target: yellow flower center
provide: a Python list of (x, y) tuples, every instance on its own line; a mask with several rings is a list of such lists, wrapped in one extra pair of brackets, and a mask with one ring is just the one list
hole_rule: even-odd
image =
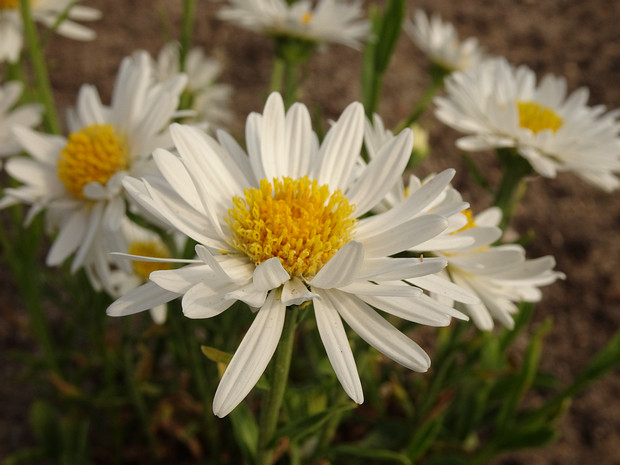
[(124, 137), (120, 136), (110, 124), (87, 126), (78, 132), (70, 134), (67, 144), (61, 153), (58, 163), (58, 176), (70, 193), (79, 198), (84, 198), (83, 191), (84, 186), (92, 182), (97, 182), (103, 185), (117, 172), (127, 169), (128, 165), (128, 147)]
[[(164, 259), (169, 258), (171, 255), (167, 247), (162, 242), (156, 241), (137, 241), (130, 244), (128, 252), (133, 255), (145, 256)], [(172, 268), (171, 263), (163, 262), (154, 262), (132, 261), (133, 272), (144, 280), (148, 280), (150, 273), (154, 271), (163, 270), (168, 270)]]
[(519, 114), (519, 123), (522, 128), (530, 129), (534, 134), (547, 129), (551, 129), (554, 133), (563, 125), (563, 121), (561, 117), (556, 114), (552, 109), (531, 101), (517, 101), (517, 103)]
[(305, 12), (301, 19), (301, 23), (304, 25), (308, 25), (311, 21), (313, 18), (313, 14), (310, 12)]
[(474, 218), (473, 213), (471, 209), (467, 209), (462, 211), (462, 213), (466, 216), (467, 220), (467, 222), (463, 227), (458, 230), (452, 232), (451, 234), (455, 234), (462, 231), (473, 228), (477, 227), (477, 225)]
[(245, 254), (257, 265), (273, 257), (278, 257), (284, 267), (291, 276), (310, 278), (318, 272), (342, 246), (350, 240), (357, 221), (352, 215), (355, 208), (339, 190), (331, 194), (327, 185), (319, 186), (317, 182), (305, 176), (299, 179), (284, 178), (271, 181), (264, 179), (260, 182), (260, 189), (245, 189), (245, 198), (233, 197), (234, 208), (229, 209), (226, 220), (233, 233), (231, 244), (238, 250)]
[(19, 4), (19, 0), (0, 0), (0, 10), (18, 9)]

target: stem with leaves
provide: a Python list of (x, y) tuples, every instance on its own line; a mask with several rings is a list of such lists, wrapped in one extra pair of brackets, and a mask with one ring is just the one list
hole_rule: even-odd
[(256, 465), (267, 465), (271, 464), (274, 446), (273, 441), (286, 388), (292, 355), (295, 331), (297, 324), (300, 307), (292, 307), (288, 309), (281, 337), (274, 358), (274, 363), (271, 373), (272, 379), (264, 407), (261, 413), (259, 431), (257, 460)]

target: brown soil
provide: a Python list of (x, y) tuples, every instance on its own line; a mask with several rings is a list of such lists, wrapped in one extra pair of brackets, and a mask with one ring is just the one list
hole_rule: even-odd
[[(618, 193), (606, 194), (567, 174), (553, 180), (539, 179), (532, 181), (514, 224), (518, 233), (536, 233), (528, 249), (531, 257), (553, 254), (567, 279), (544, 290), (545, 298), (537, 308), (537, 323), (551, 316), (556, 324), (546, 339), (542, 367), (566, 382), (574, 376), (620, 327), (620, 280), (617, 268), (620, 251), (620, 198)], [(411, 14), (416, 7), (437, 12), (457, 27), (462, 37), (475, 36), (491, 54), (506, 56), (513, 64), (526, 64), (541, 74), (552, 73), (567, 77), (570, 91), (584, 85), (591, 89), (590, 104), (620, 109), (620, 2), (564, 0), (471, 0), (467, 1), (419, 0), (408, 5)], [(87, 44), (54, 37), (48, 49), (51, 78), (59, 106), (72, 106), (81, 83), (95, 84), (107, 102), (120, 59), (140, 48), (156, 54), (168, 36), (178, 34), (182, 2), (170, 0), (94, 0), (83, 2), (103, 11), (103, 19), (93, 24), (99, 39)], [(615, 372), (576, 398), (561, 425), (561, 438), (547, 449), (508, 455), (494, 462), (498, 465), (543, 464), (580, 465), (594, 463), (602, 465), (620, 464), (620, 372)], [(197, 2), (196, 42), (223, 63), (225, 70), (222, 80), (234, 86), (233, 107), (238, 116), (233, 131), (241, 135), (245, 115), (262, 108), (269, 80), (272, 48), (270, 40), (223, 23), (213, 17), (218, 5), (212, 2)], [(360, 98), (360, 53), (337, 45), (314, 57), (304, 71), (303, 102), (320, 110), (328, 117), (336, 117), (349, 102)], [(0, 391), (0, 455), (30, 441), (24, 423), (31, 393), (19, 381), (20, 364), (4, 355), (6, 348), (24, 348), (29, 342), (20, 319), (5, 321), (0, 327), (0, 361), (2, 365)], [(406, 115), (427, 84), (425, 58), (404, 34), (385, 80), (385, 90), (379, 113), (392, 125)], [(472, 184), (454, 144), (455, 134), (428, 115), (425, 121), (431, 129), (432, 157), (419, 168), (421, 174), (453, 166), (459, 171), (455, 184), (478, 209), (488, 204), (482, 192)], [(20, 303), (9, 286), (9, 278), (3, 274), (0, 301), (3, 308), (19, 308)], [(497, 168), (491, 156), (482, 154), (474, 159), (496, 174)]]

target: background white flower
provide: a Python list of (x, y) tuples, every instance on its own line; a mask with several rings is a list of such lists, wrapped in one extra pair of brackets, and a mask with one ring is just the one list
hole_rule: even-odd
[(219, 13), (220, 18), (234, 23), (249, 30), (277, 37), (292, 37), (318, 43), (327, 42), (334, 42), (357, 48), (366, 37), (369, 31), (369, 22), (365, 20), (361, 2), (347, 2), (343, 0), (319, 0), (315, 2), (303, 0), (289, 4), (284, 0), (229, 0), (229, 5), (224, 6)]
[(161, 84), (154, 83), (152, 66), (147, 55), (143, 54), (136, 57), (123, 60), (116, 81), (110, 106), (103, 105), (95, 88), (89, 85), (81, 86), (75, 110), (70, 113), (68, 120), (70, 132), (68, 138), (36, 132), (26, 127), (15, 128), (14, 132), (21, 146), (33, 158), (13, 157), (6, 162), (6, 170), (14, 178), (24, 183), (21, 187), (5, 189), (5, 197), (0, 203), (0, 208), (17, 201), (32, 205), (26, 219), (30, 220), (40, 211), (47, 210), (48, 228), (59, 231), (47, 257), (47, 265), (58, 265), (75, 252), (71, 268), (74, 271), (91, 260), (89, 256), (95, 243), (102, 237), (101, 229), (118, 230), (125, 215), (126, 201), (121, 181), (128, 174), (141, 175), (152, 169), (150, 154), (155, 147), (168, 147), (172, 144), (167, 128), (175, 113), (186, 79), (184, 75), (179, 75)]
[[(489, 330), (494, 326), (493, 319), (497, 320), (511, 330), (514, 326), (512, 315), (518, 311), (517, 304), (521, 302), (538, 302), (543, 297), (539, 287), (550, 284), (565, 277), (562, 272), (553, 271), (555, 260), (551, 255), (534, 259), (526, 259), (524, 248), (517, 244), (509, 244), (493, 245), (502, 237), (502, 232), (498, 225), (501, 219), (501, 211), (493, 206), (474, 217), (469, 212), (469, 222), (464, 228), (453, 233), (454, 236), (469, 237), (475, 239), (471, 245), (447, 250), (432, 250), (433, 255), (445, 257), (448, 261), (448, 267), (439, 274), (480, 297), (481, 302), (477, 304), (460, 304), (479, 329)], [(452, 303), (450, 299), (440, 295), (435, 297), (448, 304)]]
[(555, 177), (557, 172), (570, 171), (586, 181), (607, 191), (619, 188), (620, 182), (615, 173), (620, 172), (620, 125), (617, 111), (606, 113), (603, 106), (587, 107), (588, 90), (582, 87), (567, 97), (567, 87), (565, 78), (546, 75), (537, 86), (535, 73), (524, 65), (513, 69), (504, 58), (486, 61), (477, 67), (464, 72), (454, 73), (446, 79), (446, 97), (437, 97), (435, 101), (437, 105), (436, 115), (442, 122), (469, 135), (458, 139), (457, 144), (460, 149), (472, 151), (508, 147), (514, 147), (541, 176)]
[[(318, 329), (330, 361), (346, 393), (359, 404), (363, 401), (362, 387), (341, 317), (366, 341), (388, 357), (413, 370), (426, 372), (431, 361), (421, 348), (384, 319), (373, 308), (425, 325), (448, 325), (452, 316), (466, 318), (462, 313), (424, 297), (420, 289), (402, 281), (438, 272), (446, 264), (445, 258), (409, 259), (389, 257), (437, 236), (449, 224), (444, 217), (433, 213), (418, 214), (423, 205), (386, 212), (369, 218), (361, 218), (377, 204), (400, 177), (410, 155), (413, 143), (411, 132), (407, 129), (380, 148), (375, 160), (359, 173), (354, 168), (359, 159), (364, 130), (363, 106), (355, 102), (346, 109), (320, 144), (312, 129), (307, 107), (295, 103), (287, 113), (279, 93), (270, 95), (262, 115), (250, 114), (246, 125), (247, 155), (229, 135), (220, 130), (217, 141), (193, 126), (172, 125), (171, 131), (179, 156), (160, 149), (153, 154), (163, 178), (126, 179), (124, 185), (144, 209), (169, 221), (175, 228), (197, 241), (197, 258), (181, 269), (152, 272), (150, 279), (172, 295), (153, 296), (152, 289), (140, 288), (116, 301), (107, 311), (114, 316), (133, 314), (174, 295), (183, 295), (183, 313), (190, 318), (207, 318), (219, 315), (239, 299), (259, 311), (228, 367), (215, 394), (213, 408), (216, 415), (225, 416), (249, 393), (271, 359), (281, 334), (287, 307), (313, 301)], [(454, 171), (449, 171), (429, 182), (419, 202), (432, 202), (450, 180)]]
[(434, 64), (450, 72), (466, 70), (475, 66), (480, 63), (484, 56), (476, 38), (468, 38), (463, 41), (459, 40), (457, 31), (451, 23), (446, 22), (436, 13), (429, 19), (424, 10), (416, 10), (412, 20), (406, 20), (402, 26), (405, 31), (414, 42), (427, 56)]
[[(213, 124), (220, 125), (231, 122), (233, 117), (230, 107), (230, 99), (232, 92), (232, 86), (216, 82), (222, 71), (222, 66), (216, 59), (207, 57), (201, 47), (194, 47), (187, 54), (184, 73), (188, 76), (186, 91), (191, 94), (190, 109), (195, 110), (197, 115), (192, 116), (192, 120), (201, 121)], [(158, 54), (155, 65), (156, 73), (158, 80), (165, 81), (180, 73), (180, 60), (179, 45), (175, 43), (167, 43)]]
[[(98, 10), (80, 5), (72, 5), (75, 0), (36, 0), (29, 3), (33, 20), (50, 27), (54, 25), (59, 17), (69, 8), (67, 18), (54, 30), (59, 34), (75, 40), (91, 40), (95, 38), (95, 32), (73, 21), (90, 21), (99, 19), (101, 14)], [(19, 9), (19, 0), (6, 0), (0, 3), (0, 62), (6, 61), (17, 62), (24, 43), (22, 18)]]
[(16, 105), (22, 92), (23, 84), (17, 81), (13, 81), (0, 86), (0, 157), (16, 154), (21, 151), (21, 147), (13, 134), (12, 129), (15, 126), (35, 127), (41, 122), (42, 105), (34, 104)]

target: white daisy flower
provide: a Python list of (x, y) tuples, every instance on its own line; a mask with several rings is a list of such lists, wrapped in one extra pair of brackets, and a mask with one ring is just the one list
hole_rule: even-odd
[[(142, 285), (147, 284), (147, 287), (158, 288), (154, 283), (149, 283), (149, 275), (155, 271), (172, 269), (172, 263), (165, 261), (139, 261), (115, 260), (115, 255), (110, 255), (108, 251), (113, 250), (117, 253), (123, 253), (138, 256), (147, 256), (162, 260), (167, 260), (173, 257), (171, 250), (158, 233), (145, 228), (126, 218), (123, 222), (119, 233), (106, 235), (109, 244), (98, 251), (103, 255), (95, 263), (103, 263), (104, 259), (108, 259), (111, 269), (109, 273), (95, 272), (90, 281), (94, 281), (101, 275), (109, 275), (109, 283), (100, 283), (113, 297), (117, 298), (126, 294)], [(167, 314), (167, 307), (164, 302), (149, 309), (153, 321), (158, 324), (164, 324)], [(170, 301), (178, 295), (170, 294)], [(182, 245), (177, 239), (177, 246)]]
[(38, 104), (30, 104), (15, 106), (22, 92), (23, 86), (20, 82), (13, 81), (0, 86), (0, 158), (9, 155), (13, 155), (21, 151), (21, 146), (19, 145), (12, 132), (12, 128), (18, 125), (20, 126), (33, 127), (37, 126), (41, 120), (42, 107)]
[(114, 88), (111, 106), (103, 105), (95, 88), (89, 84), (81, 87), (75, 110), (69, 116), (69, 137), (38, 133), (26, 127), (16, 127), (13, 132), (21, 145), (33, 158), (15, 157), (7, 161), (6, 170), (14, 178), (24, 183), (21, 187), (5, 189), (5, 197), (0, 203), (0, 207), (19, 202), (32, 205), (26, 221), (45, 209), (50, 227), (59, 231), (47, 257), (47, 264), (51, 266), (60, 264), (75, 251), (71, 268), (73, 272), (90, 260), (89, 254), (101, 236), (101, 229), (118, 230), (125, 215), (126, 201), (121, 179), (130, 174), (141, 175), (150, 169), (152, 150), (157, 147), (170, 147), (172, 143), (167, 128), (174, 115), (186, 79), (184, 75), (179, 75), (162, 84), (154, 84), (152, 67), (146, 53), (137, 57), (123, 59)]
[[(345, 391), (357, 404), (363, 401), (362, 387), (341, 318), (365, 341), (397, 362), (415, 371), (427, 371), (431, 360), (420, 347), (380, 316), (373, 308), (418, 323), (436, 326), (448, 325), (452, 316), (466, 318), (461, 312), (420, 297), (422, 290), (401, 281), (438, 272), (446, 263), (445, 258), (411, 259), (389, 257), (439, 235), (449, 224), (443, 216), (430, 213), (420, 215), (418, 211), (442, 192), (453, 175), (453, 170), (436, 177), (419, 196), (413, 196), (411, 208), (393, 210), (369, 218), (362, 217), (380, 201), (399, 178), (407, 162), (413, 143), (411, 131), (405, 130), (380, 150), (375, 160), (360, 173), (354, 173), (362, 145), (365, 113), (360, 103), (352, 103), (331, 128), (321, 144), (312, 130), (307, 107), (296, 102), (287, 113), (279, 93), (270, 95), (263, 113), (249, 115), (246, 127), (247, 155), (228, 134), (220, 130), (217, 141), (192, 126), (171, 125), (171, 131), (179, 156), (164, 150), (154, 151), (154, 159), (164, 179), (125, 179), (125, 186), (143, 208), (166, 219), (181, 232), (197, 241), (197, 259), (181, 269), (152, 272), (150, 279), (167, 292), (182, 295), (183, 314), (191, 318), (208, 318), (220, 314), (240, 299), (258, 312), (223, 376), (212, 403), (215, 415), (225, 416), (244, 399), (264, 371), (278, 344), (287, 308), (313, 301), (318, 329), (330, 361)], [(154, 296), (151, 289), (137, 289), (108, 307), (108, 315), (119, 316), (139, 312), (171, 296)]]
[[(198, 47), (194, 47), (187, 54), (184, 72), (188, 78), (186, 90), (191, 96), (191, 109), (196, 111), (196, 115), (191, 119), (217, 125), (228, 123), (232, 120), (233, 115), (230, 109), (231, 86), (216, 82), (222, 71), (221, 64), (215, 59), (206, 57), (203, 50)], [(178, 43), (168, 43), (161, 50), (154, 65), (158, 80), (165, 81), (180, 73), (180, 57)]]
[(425, 12), (417, 9), (412, 20), (406, 20), (403, 26), (405, 31), (413, 41), (427, 56), (434, 64), (450, 72), (466, 70), (475, 66), (481, 61), (484, 55), (476, 38), (468, 38), (463, 41), (459, 40), (457, 31), (451, 23), (444, 22), (439, 15), (435, 14), (429, 19)]
[[(408, 249), (426, 256), (443, 257), (448, 261), (448, 266), (438, 274), (408, 279), (406, 281), (430, 292), (430, 296), (449, 306), (455, 305), (471, 317), (478, 328), (488, 330), (493, 328), (493, 318), (509, 328), (515, 326), (511, 315), (518, 310), (516, 303), (523, 301), (532, 302), (540, 301), (542, 292), (537, 288), (564, 278), (563, 273), (553, 271), (555, 260), (550, 256), (530, 260), (526, 260), (524, 248), (517, 244), (494, 245), (502, 236), (502, 231), (498, 226), (501, 220), (501, 209), (494, 207), (486, 210), (474, 218), (471, 212), (462, 201), (460, 193), (450, 185), (446, 185), (444, 191), (425, 207), (422, 212), (435, 212), (447, 217), (449, 225), (441, 234)], [(379, 206), (379, 211), (406, 207), (411, 195), (420, 196), (434, 176), (422, 181), (412, 174), (406, 189), (400, 179)], [(366, 121), (365, 139), (367, 151), (372, 160), (376, 156), (378, 148), (394, 139), (393, 134), (385, 128), (381, 118), (374, 114), (373, 123)], [(456, 286), (446, 286), (450, 281)]]
[(292, 37), (315, 43), (331, 42), (340, 43), (358, 49), (367, 36), (369, 31), (369, 22), (365, 20), (361, 2), (346, 2), (342, 0), (320, 0), (313, 2), (306, 0), (297, 1), (291, 4), (283, 0), (229, 0), (230, 4), (222, 8), (219, 13), (220, 18), (234, 23), (247, 29), (275, 37)]
[(493, 59), (465, 72), (453, 73), (446, 81), (447, 96), (434, 99), (437, 105), (436, 116), (451, 127), (468, 134), (457, 141), (459, 149), (474, 151), (513, 146), (541, 176), (555, 177), (557, 172), (570, 171), (590, 183), (607, 191), (618, 188), (620, 181), (614, 173), (620, 172), (620, 145), (618, 112), (604, 113), (604, 106), (587, 107), (588, 89), (582, 88), (567, 96), (565, 79), (547, 74), (537, 86), (534, 72), (525, 66), (513, 68), (503, 59)]
[[(474, 304), (464, 303), (460, 304), (479, 329), (487, 330), (493, 329), (495, 319), (510, 330), (515, 326), (512, 315), (518, 311), (517, 303), (522, 302), (537, 302), (541, 300), (542, 294), (539, 287), (550, 284), (566, 277), (562, 272), (553, 271), (555, 260), (551, 255), (534, 259), (526, 259), (523, 247), (517, 244), (492, 245), (502, 237), (502, 231), (498, 226), (501, 219), (501, 209), (492, 206), (475, 217), (467, 210), (468, 222), (461, 230), (451, 233), (455, 236), (473, 238), (471, 245), (447, 250), (432, 250), (433, 255), (445, 257), (448, 261), (448, 267), (439, 274), (480, 297), (480, 303)], [(444, 295), (435, 296), (448, 305), (452, 304), (452, 300)]]
[[(78, 5), (72, 5), (75, 0), (31, 0), (30, 5), (32, 19), (49, 27), (53, 27), (59, 18), (69, 8), (67, 16), (54, 30), (61, 35), (76, 40), (91, 40), (95, 38), (95, 32), (73, 21), (90, 21), (99, 19), (101, 15), (100, 11), (89, 7)], [(23, 47), (23, 25), (19, 7), (19, 0), (0, 0), (0, 62), (8, 61), (13, 62), (18, 61), (20, 53)]]

